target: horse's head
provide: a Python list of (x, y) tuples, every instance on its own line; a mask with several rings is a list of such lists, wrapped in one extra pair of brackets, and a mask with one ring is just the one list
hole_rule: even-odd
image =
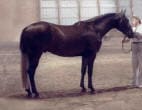
[(125, 14), (126, 11), (121, 11), (121, 12), (116, 14), (117, 22), (117, 26), (115, 27), (129, 38), (133, 38), (133, 31), (129, 21)]

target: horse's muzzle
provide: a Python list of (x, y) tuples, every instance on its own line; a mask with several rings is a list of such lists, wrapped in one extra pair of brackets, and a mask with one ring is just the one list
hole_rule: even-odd
[(128, 38), (134, 38), (134, 33), (130, 31), (127, 33)]

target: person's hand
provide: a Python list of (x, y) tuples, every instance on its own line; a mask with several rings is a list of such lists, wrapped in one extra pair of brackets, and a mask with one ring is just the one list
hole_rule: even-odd
[(130, 41), (131, 40), (125, 37), (122, 41), (122, 43), (126, 43)]

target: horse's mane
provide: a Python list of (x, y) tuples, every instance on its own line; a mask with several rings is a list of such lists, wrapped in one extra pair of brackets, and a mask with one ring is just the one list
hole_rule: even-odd
[(94, 17), (89, 19), (76, 22), (74, 25), (80, 25), (81, 21), (83, 23), (93, 23), (97, 24), (103, 21), (104, 19), (113, 17), (117, 15), (119, 13), (106, 13), (108, 14), (104, 14), (97, 16)]
[(109, 14), (105, 14), (98, 16), (96, 16), (87, 20), (82, 21), (85, 22), (89, 22), (87, 23), (92, 22), (97, 23), (101, 21), (106, 18), (111, 17), (117, 14), (115, 13), (107, 13)]

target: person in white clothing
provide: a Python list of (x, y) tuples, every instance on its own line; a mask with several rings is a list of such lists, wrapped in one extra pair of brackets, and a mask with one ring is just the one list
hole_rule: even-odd
[(142, 26), (141, 21), (138, 17), (134, 16), (132, 18), (132, 23), (134, 34), (135, 37), (132, 39), (132, 64), (134, 76), (133, 79), (133, 85), (137, 87), (142, 87)]

